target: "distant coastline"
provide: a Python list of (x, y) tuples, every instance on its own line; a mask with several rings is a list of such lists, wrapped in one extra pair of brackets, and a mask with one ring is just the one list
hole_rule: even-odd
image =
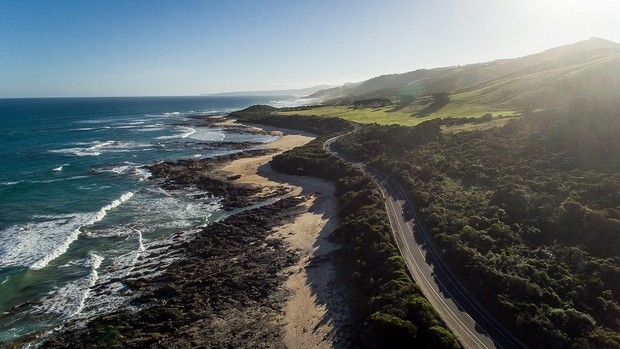
[(306, 97), (316, 92), (334, 87), (335, 86), (329, 85), (319, 85), (311, 87), (296, 89), (269, 90), (251, 91), (242, 91), (228, 92), (214, 93), (202, 94), (201, 96), (233, 97), (246, 96), (251, 96), (255, 97), (259, 96), (263, 97), (266, 96), (281, 97), (285, 97), (289, 96), (301, 98)]

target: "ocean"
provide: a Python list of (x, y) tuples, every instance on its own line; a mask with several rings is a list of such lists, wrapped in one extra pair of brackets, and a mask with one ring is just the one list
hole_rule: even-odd
[(195, 201), (196, 191), (167, 191), (157, 186), (143, 166), (166, 160), (211, 157), (238, 151), (212, 145), (221, 142), (247, 142), (266, 143), (274, 140), (274, 136), (237, 132), (233, 130), (207, 126), (195, 116), (221, 114), (256, 104), (284, 106), (297, 104), (293, 98), (255, 97), (195, 97), (72, 98), (44, 99), (0, 99), (0, 343), (7, 343), (33, 333), (41, 333), (58, 327), (70, 320), (75, 322), (128, 306), (123, 282), (139, 264), (141, 272), (159, 273), (176, 258), (175, 254), (166, 254), (166, 247), (190, 238), (197, 227), (225, 215), (217, 197)]

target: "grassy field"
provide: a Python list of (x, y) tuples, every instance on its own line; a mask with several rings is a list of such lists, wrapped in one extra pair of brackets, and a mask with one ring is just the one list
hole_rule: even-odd
[(376, 123), (384, 125), (396, 124), (405, 125), (416, 125), (423, 121), (414, 117), (407, 113), (397, 111), (391, 113), (392, 107), (356, 109), (348, 106), (326, 106), (323, 107), (300, 111), (278, 112), (278, 114), (285, 115), (306, 115), (324, 117), (339, 117), (343, 119), (360, 123)]
[(348, 120), (360, 123), (375, 123), (383, 125), (388, 125), (395, 124), (409, 126), (413, 126), (421, 123), (425, 121), (437, 118), (458, 117), (479, 117), (490, 112), (493, 116), (504, 115), (514, 115), (517, 111), (507, 110), (481, 105), (470, 104), (457, 99), (449, 103), (439, 110), (423, 117), (415, 115), (424, 107), (419, 105), (404, 108), (400, 110), (394, 111), (394, 106), (378, 108), (366, 108), (358, 109), (348, 106), (327, 106), (305, 110), (297, 111), (277, 112), (281, 115), (306, 115), (324, 117), (338, 117)]

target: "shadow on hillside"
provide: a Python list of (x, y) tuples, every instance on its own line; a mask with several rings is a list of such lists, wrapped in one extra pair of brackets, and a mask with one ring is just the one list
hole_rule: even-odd
[(400, 111), (409, 106), (414, 103), (413, 102), (413, 101), (409, 102), (403, 103), (398, 103), (388, 110), (386, 112), (390, 113), (391, 112), (396, 112)]
[(438, 111), (442, 109), (447, 103), (443, 104), (436, 103), (432, 103), (420, 111), (414, 114), (417, 118), (421, 118), (429, 116), (429, 115)]

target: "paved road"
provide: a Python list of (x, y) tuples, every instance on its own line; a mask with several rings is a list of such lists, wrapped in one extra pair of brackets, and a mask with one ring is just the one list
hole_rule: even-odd
[[(525, 347), (504, 328), (497, 324), (478, 304), (471, 300), (464, 288), (444, 266), (429, 240), (427, 234), (419, 224), (414, 209), (402, 188), (393, 180), (375, 168), (365, 165), (354, 163), (371, 176), (380, 188), (386, 201), (386, 207), (396, 242), (401, 253), (413, 278), (443, 320), (465, 348), (521, 348)], [(326, 141), (324, 145), (325, 149), (346, 161), (353, 162), (334, 150), (333, 143), (339, 136)]]

